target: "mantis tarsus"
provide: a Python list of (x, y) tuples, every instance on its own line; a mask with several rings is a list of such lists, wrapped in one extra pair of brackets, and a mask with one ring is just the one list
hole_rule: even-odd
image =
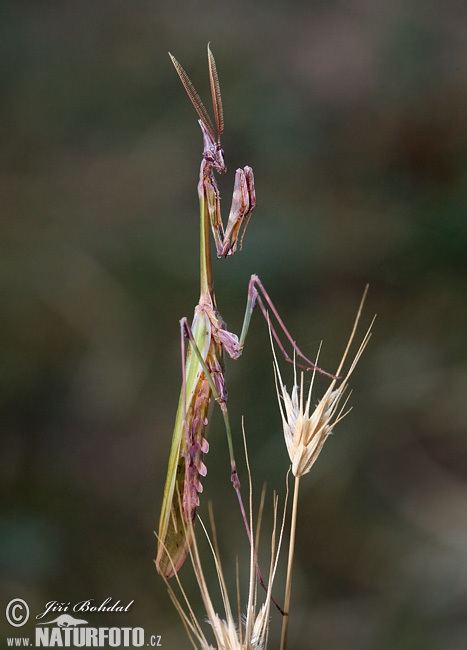
[[(200, 297), (191, 326), (186, 317), (180, 320), (182, 366), (182, 386), (175, 422), (159, 525), (156, 565), (158, 571), (169, 579), (182, 566), (188, 553), (190, 542), (187, 523), (194, 520), (202, 487), (200, 478), (205, 476), (207, 471), (202, 458), (209, 448), (205, 435), (209, 405), (213, 396), (219, 405), (224, 419), (227, 436), (231, 468), (231, 481), (236, 492), (248, 534), (249, 530), (241, 496), (232, 440), (224, 375), (223, 358), (224, 351), (235, 360), (242, 354), (253, 310), (257, 304), (270, 326), (272, 335), (287, 360), (292, 361), (278, 334), (278, 328), (287, 340), (303, 368), (314, 369), (329, 377), (335, 377), (316, 367), (311, 360), (302, 353), (289, 332), (258, 276), (252, 275), (249, 283), (246, 309), (240, 337), (226, 330), (221, 316), (217, 308), (213, 285), (209, 230), (212, 230), (218, 258), (227, 257), (242, 247), (242, 241), (256, 202), (253, 171), (249, 166), (236, 170), (232, 202), (227, 225), (224, 230), (220, 207), (220, 196), (214, 174), (227, 172), (221, 142), (224, 125), (222, 101), (215, 60), (208, 44), (208, 62), (215, 128), (198, 94), (185, 71), (170, 53), (171, 60), (198, 115), (203, 138), (203, 148), (198, 187), (200, 210)], [(186, 353), (185, 338), (190, 342)], [(270, 323), (269, 314), (273, 317), (275, 323)]]

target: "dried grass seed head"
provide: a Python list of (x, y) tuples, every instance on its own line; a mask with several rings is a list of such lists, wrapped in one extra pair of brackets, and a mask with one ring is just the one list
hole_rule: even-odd
[[(343, 419), (351, 409), (345, 410), (351, 393), (348, 389), (348, 382), (370, 338), (373, 319), (345, 376), (338, 380), (333, 380), (310, 414), (313, 385), (316, 371), (313, 372), (307, 395), (304, 388), (304, 373), (300, 372), (300, 383), (298, 383), (296, 362), (294, 356), (294, 382), (290, 394), (283, 380), (274, 347), (271, 331), (270, 336), (274, 362), (273, 363), (277, 395), (282, 421), (285, 441), (294, 476), (300, 477), (308, 473), (316, 461), (327, 439), (338, 422)], [(363, 295), (348, 342), (335, 375), (340, 375), (354, 338), (367, 292), (368, 286)], [(319, 356), (318, 349), (316, 364)]]

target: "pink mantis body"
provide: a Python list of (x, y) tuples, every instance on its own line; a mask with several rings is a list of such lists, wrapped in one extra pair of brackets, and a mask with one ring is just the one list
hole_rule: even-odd
[[(175, 422), (159, 524), (156, 569), (167, 578), (172, 577), (184, 563), (189, 550), (190, 541), (187, 523), (194, 521), (202, 487), (201, 480), (207, 472), (203, 459), (209, 448), (205, 435), (209, 405), (214, 396), (223, 414), (230, 456), (232, 483), (237, 495), (248, 536), (249, 528), (240, 492), (240, 486), (234, 454), (227, 404), (227, 394), (224, 377), (223, 356), (224, 351), (234, 360), (242, 354), (254, 306), (258, 306), (268, 322), (270, 314), (292, 348), (296, 357), (302, 360), (305, 369), (315, 369), (328, 377), (334, 377), (318, 368), (301, 352), (286, 327), (259, 278), (255, 274), (250, 277), (245, 315), (240, 337), (226, 330), (221, 316), (217, 309), (213, 285), (210, 242), (210, 230), (212, 231), (218, 257), (226, 257), (241, 249), (243, 237), (256, 203), (253, 170), (247, 166), (236, 171), (232, 202), (226, 229), (221, 218), (220, 197), (214, 173), (226, 173), (221, 140), (224, 125), (222, 103), (215, 61), (208, 45), (209, 72), (216, 131), (205, 108), (185, 71), (171, 54), (171, 60), (198, 115), (203, 138), (203, 150), (198, 187), (200, 207), (200, 297), (191, 326), (186, 318), (181, 318), (182, 386)], [(271, 323), (271, 332), (285, 358), (292, 361), (281, 340), (275, 326)], [(188, 350), (185, 354), (185, 338), (189, 340)]]

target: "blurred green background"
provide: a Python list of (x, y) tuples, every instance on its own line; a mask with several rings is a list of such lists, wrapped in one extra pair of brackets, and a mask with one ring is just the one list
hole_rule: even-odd
[[(322, 366), (333, 369), (341, 353), (365, 282), (371, 283), (363, 324), (378, 313), (374, 337), (355, 375), (352, 413), (336, 430), (302, 489), (290, 638), (290, 648), (461, 650), (467, 643), (467, 226), (466, 17), (461, 3), (408, 1), (298, 2), (81, 2), (7, 2), (2, 5), (0, 130), (2, 353), (1, 553), (3, 598), (24, 597), (36, 613), (50, 600), (117, 598), (136, 601), (129, 615), (111, 618), (117, 624), (143, 625), (148, 633), (161, 633), (167, 649), (190, 647), (153, 564), (154, 524), (158, 516), (180, 380), (178, 318), (191, 315), (198, 296), (198, 217), (196, 187), (202, 141), (195, 117), (167, 55), (169, 48), (188, 70), (203, 97), (208, 98), (206, 43), (212, 41), (223, 90), (226, 125), (224, 145), (230, 172), (220, 183), (227, 215), (235, 167), (250, 163), (255, 171), (258, 202), (241, 254), (213, 264), (219, 307), (231, 330), (240, 330), (250, 273), (259, 273), (303, 349), (312, 355), (323, 338)], [(287, 461), (275, 396), (267, 328), (257, 314), (241, 361), (227, 364), (231, 413), (240, 452), (240, 417), (244, 414), (257, 495), (263, 481), (283, 494)], [(244, 559), (247, 548), (229, 479), (227, 450), (220, 418), (215, 414), (211, 426), (205, 495), (212, 498), (227, 572), (230, 576), (236, 553)], [(272, 611), (272, 647), (276, 647), (278, 616)], [(275, 590), (280, 598), (284, 574), (279, 572)], [(270, 493), (264, 526), (271, 526)], [(15, 633), (2, 618), (2, 634)]]

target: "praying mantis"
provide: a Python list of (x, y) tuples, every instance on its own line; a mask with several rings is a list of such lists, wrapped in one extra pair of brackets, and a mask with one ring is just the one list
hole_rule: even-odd
[(208, 473), (203, 458), (210, 448), (205, 436), (210, 404), (213, 398), (219, 404), (225, 424), (230, 460), (231, 481), (236, 493), (248, 535), (249, 529), (242, 500), (229, 418), (223, 360), (224, 352), (232, 359), (238, 359), (242, 354), (253, 310), (257, 304), (269, 325), (271, 333), (287, 361), (293, 362), (281, 340), (278, 331), (285, 337), (301, 367), (315, 370), (331, 378), (335, 376), (320, 369), (301, 351), (290, 334), (258, 275), (252, 275), (249, 282), (245, 314), (240, 336), (228, 331), (217, 308), (213, 284), (210, 233), (211, 229), (218, 258), (226, 258), (242, 248), (243, 239), (256, 203), (253, 169), (249, 165), (236, 170), (231, 208), (225, 229), (221, 218), (220, 197), (214, 173), (222, 174), (227, 171), (221, 141), (224, 126), (223, 107), (215, 59), (208, 44), (208, 66), (215, 127), (195, 88), (180, 63), (168, 53), (198, 117), (203, 139), (203, 151), (197, 188), (200, 208), (200, 296), (191, 326), (185, 316), (180, 321), (180, 331), (182, 366), (182, 386), (175, 421), (157, 537), (158, 542), (155, 562), (158, 572), (166, 578), (171, 578), (182, 566), (189, 552), (191, 531), (199, 503), (199, 494), (204, 490), (200, 480)]

